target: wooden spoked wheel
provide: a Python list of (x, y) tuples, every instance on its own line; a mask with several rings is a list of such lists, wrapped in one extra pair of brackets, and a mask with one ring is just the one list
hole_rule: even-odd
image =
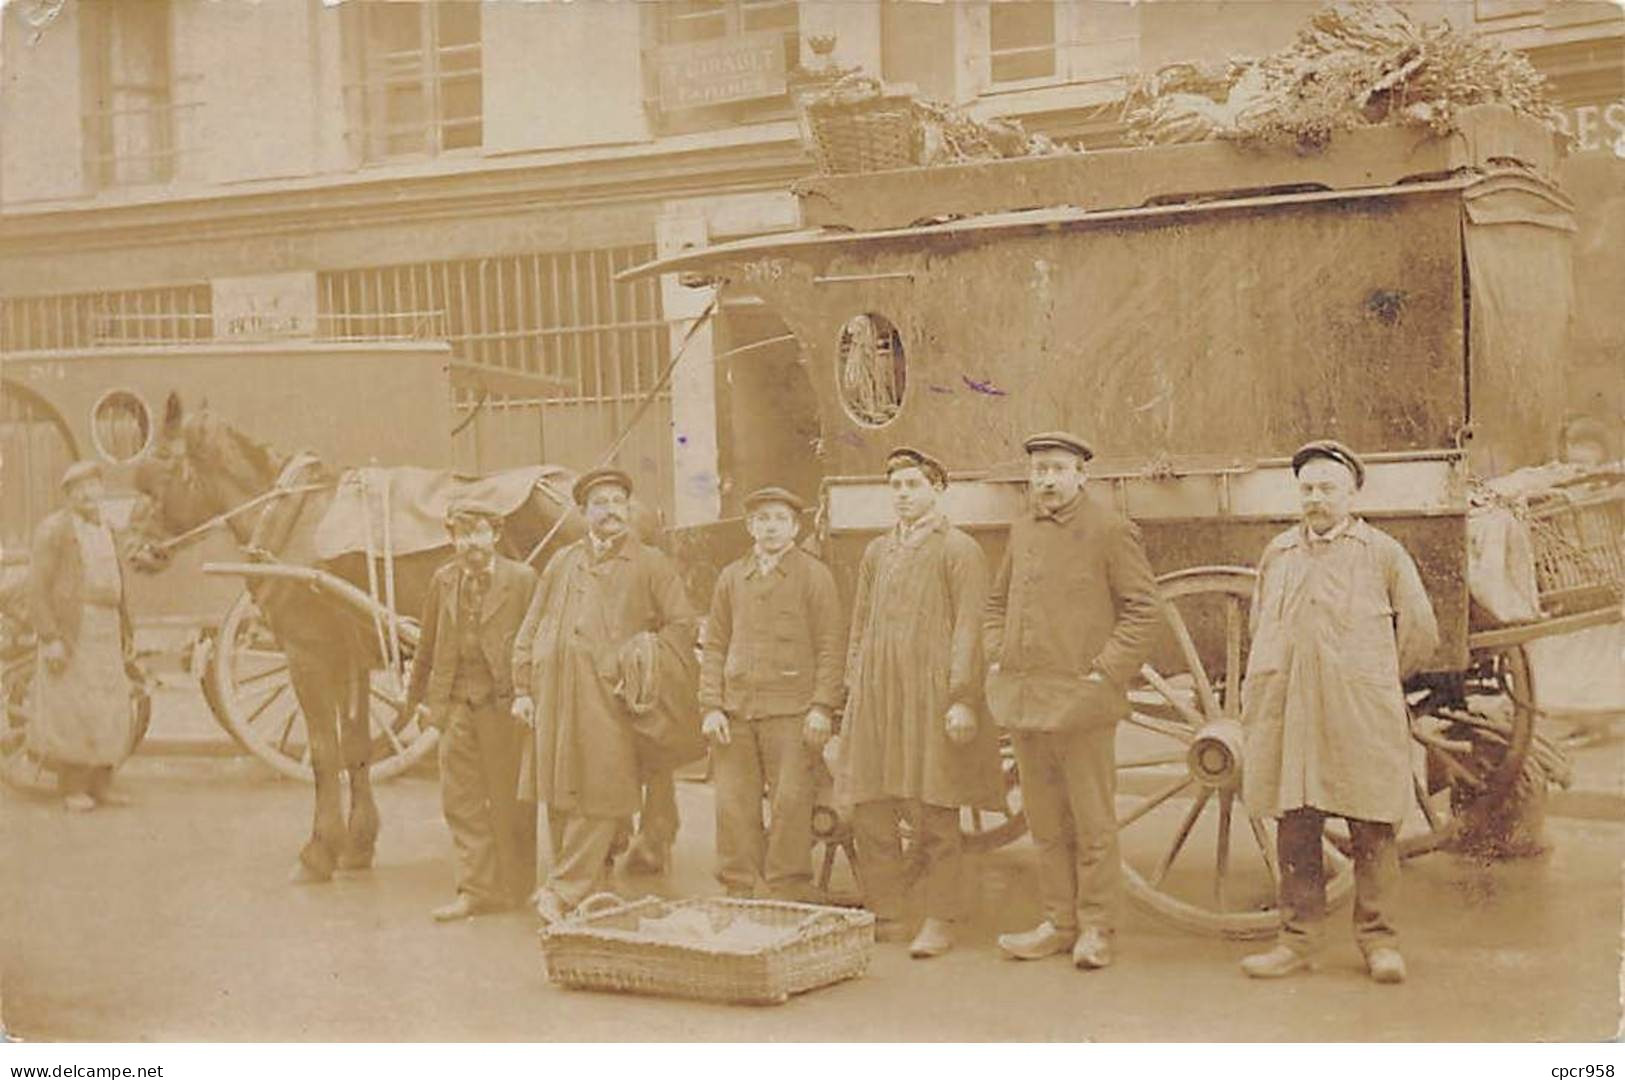
[[(1474, 653), (1467, 670), (1459, 677), (1431, 681), (1408, 695), (1414, 744), (1412, 786), (1414, 806), (1400, 828), (1399, 845), (1401, 858), (1410, 858), (1454, 845), (1476, 829), (1484, 829), (1490, 818), (1501, 810), (1520, 782), (1545, 784), (1544, 774), (1523, 778), (1535, 726), (1534, 693), (1527, 657), (1521, 647)], [(1349, 851), (1347, 833), (1334, 824), (1328, 832), (1341, 850)]]
[(986, 811), (968, 808), (961, 809), (961, 828), (964, 850), (969, 853), (983, 853), (997, 849), (1021, 837), (1027, 829), (1014, 753), (1007, 741), (1001, 739), (1000, 750), (1004, 787), (1005, 807), (1003, 811)]
[[(0, 703), (3, 707), (3, 715), (0, 719), (0, 779), (22, 790), (39, 792), (55, 790), (56, 772), (27, 748), (27, 730), (34, 717), (37, 706), (34, 690), (37, 662), (37, 653), (30, 634), (29, 645), (14, 648), (9, 637), (0, 649), (5, 658), (0, 661)], [(144, 739), (150, 726), (152, 706), (144, 681), (132, 686), (129, 753), (133, 753)]]
[[(204, 692), (218, 721), (250, 752), (285, 777), (314, 782), (310, 748), (304, 717), (290, 679), (288, 662), (250, 594), (246, 591), (237, 598), (220, 625), (203, 680)], [(407, 668), (419, 635), (415, 622), (401, 620), (403, 663), (401, 670), (385, 668), (371, 672), (369, 722), (372, 736), (371, 777), (381, 780), (395, 776), (421, 760), (436, 744), (436, 731), (420, 727), (414, 717), (403, 715)]]
[[(1117, 732), (1118, 822), (1126, 889), (1132, 902), (1160, 918), (1193, 932), (1237, 938), (1267, 937), (1280, 927), (1279, 882), (1273, 822), (1250, 812), (1241, 795), (1240, 685), (1246, 657), (1249, 607), (1256, 575), (1248, 568), (1203, 566), (1160, 577), (1165, 622), (1140, 683), (1130, 690), (1132, 714)], [(1340, 904), (1352, 892), (1352, 869), (1348, 859), (1329, 841), (1325, 846), (1328, 905)]]

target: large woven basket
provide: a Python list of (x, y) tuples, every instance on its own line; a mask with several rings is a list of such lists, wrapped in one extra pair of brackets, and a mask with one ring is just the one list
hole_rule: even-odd
[[(874, 942), (874, 917), (869, 912), (799, 903), (715, 898), (669, 901), (654, 896), (629, 902), (605, 893), (585, 900), (572, 918), (541, 931), (541, 946), (548, 975), (555, 982), (571, 988), (650, 994), (736, 1004), (780, 1004), (795, 994), (864, 974)], [(663, 917), (684, 909), (699, 909), (718, 930), (740, 916), (759, 924), (787, 929), (784, 937), (771, 945), (743, 947), (652, 938), (638, 931), (641, 919)]]
[(803, 103), (803, 128), (820, 171), (827, 174), (862, 173), (909, 168), (920, 163), (921, 127), (912, 95), (890, 94), (854, 103), (808, 101)]
[(1625, 584), (1625, 483), (1586, 490), (1564, 490), (1530, 503), (1526, 515), (1532, 543), (1537, 585), (1542, 610), (1549, 615), (1577, 613), (1619, 604)]

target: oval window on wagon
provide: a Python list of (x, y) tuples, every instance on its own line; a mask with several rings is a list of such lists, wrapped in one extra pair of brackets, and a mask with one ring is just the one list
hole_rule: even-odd
[(151, 444), (154, 431), (150, 411), (144, 401), (132, 391), (117, 389), (108, 392), (99, 399), (93, 410), (91, 427), (92, 439), (98, 452), (110, 462), (122, 464), (130, 461), (142, 454)]
[(875, 312), (853, 316), (841, 328), (837, 358), (837, 383), (843, 407), (852, 419), (863, 426), (877, 428), (890, 424), (901, 410), (906, 388), (906, 360), (900, 333), (888, 318)]

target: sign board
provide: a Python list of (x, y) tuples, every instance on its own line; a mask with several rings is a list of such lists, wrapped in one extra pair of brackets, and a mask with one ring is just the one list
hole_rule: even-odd
[(1556, 127), (1574, 139), (1573, 149), (1578, 152), (1610, 149), (1618, 157), (1625, 158), (1625, 98), (1608, 103), (1558, 107)]
[(214, 279), (211, 283), (214, 332), (218, 339), (265, 340), (314, 337), (316, 331), (317, 301), (316, 273), (309, 271)]
[(664, 46), (656, 50), (659, 102), (663, 110), (687, 109), (783, 95), (787, 90), (784, 35), (776, 31), (764, 31), (690, 43)]

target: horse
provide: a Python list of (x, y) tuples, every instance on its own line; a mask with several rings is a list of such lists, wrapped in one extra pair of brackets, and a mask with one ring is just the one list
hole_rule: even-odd
[[(135, 485), (151, 504), (143, 555), (135, 564), (149, 572), (162, 567), (174, 540), (221, 518), (251, 560), (320, 568), (367, 592), (368, 556), (358, 553), (321, 560), (315, 542), (317, 526), (337, 496), (342, 471), (308, 454), (287, 454), (249, 436), (206, 408), (186, 413), (177, 393), (169, 394), (159, 437), (136, 468)], [(335, 869), (360, 870), (372, 866), (380, 819), (370, 781), (369, 673), (384, 663), (374, 623), (288, 580), (253, 580), (247, 586), (287, 661), (290, 680), (306, 722), (315, 787), (314, 821), (291, 878), (298, 883), (330, 882)], [(543, 565), (551, 554), (585, 535), (587, 524), (566, 493), (576, 474), (560, 469), (557, 479), (536, 485), (527, 501), (504, 519), (500, 549), (510, 556)], [(449, 555), (448, 545), (394, 557), (393, 582), (397, 610), (405, 615), (421, 612), (433, 575)], [(654, 514), (634, 500), (631, 529), (645, 539), (655, 531)], [(342, 804), (341, 770), (349, 776), (350, 802), (347, 819)]]

